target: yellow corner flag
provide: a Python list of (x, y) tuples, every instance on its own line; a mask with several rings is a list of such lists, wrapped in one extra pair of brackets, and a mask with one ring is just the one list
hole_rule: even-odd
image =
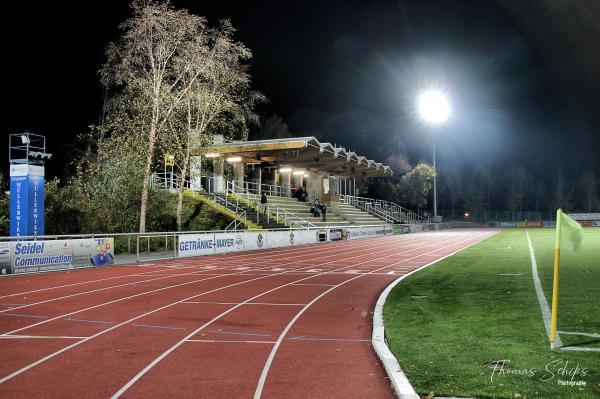
[(551, 329), (550, 333), (551, 349), (556, 349), (557, 321), (558, 300), (559, 278), (560, 250), (561, 248), (561, 240), (568, 244), (572, 250), (577, 251), (582, 241), (582, 226), (576, 221), (564, 213), (558, 208), (556, 218), (556, 233), (554, 259), (553, 290), (551, 317)]

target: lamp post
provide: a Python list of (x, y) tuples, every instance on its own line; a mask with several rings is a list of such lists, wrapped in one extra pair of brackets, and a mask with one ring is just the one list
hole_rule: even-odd
[[(420, 94), (418, 98), (418, 111), (421, 118), (427, 123), (431, 125), (438, 125), (446, 121), (450, 115), (450, 107), (449, 102), (446, 96), (443, 92), (436, 90), (427, 90)], [(436, 164), (436, 133), (434, 130), (433, 135), (433, 162), (434, 176), (433, 180), (434, 200), (434, 220), (437, 220), (437, 186), (436, 177), (437, 173)]]

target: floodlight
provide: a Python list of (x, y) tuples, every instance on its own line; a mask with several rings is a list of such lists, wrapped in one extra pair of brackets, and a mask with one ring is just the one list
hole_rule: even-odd
[(208, 158), (215, 158), (219, 157), (219, 154), (217, 153), (209, 153), (205, 154), (205, 157)]
[(295, 171), (294, 170), (293, 175), (304, 175), (305, 173), (304, 171), (298, 170), (299, 171)]
[(429, 123), (436, 124), (441, 123), (447, 120), (450, 114), (450, 105), (447, 97), (443, 92), (436, 90), (427, 90), (419, 95), (418, 102), (418, 111), (422, 119)]
[(227, 158), (226, 157), (226, 161), (230, 163), (234, 163), (239, 162), (242, 160), (242, 157), (238, 156), (232, 156)]
[(281, 173), (287, 173), (292, 172), (292, 168), (286, 167), (284, 168), (280, 168), (279, 171)]

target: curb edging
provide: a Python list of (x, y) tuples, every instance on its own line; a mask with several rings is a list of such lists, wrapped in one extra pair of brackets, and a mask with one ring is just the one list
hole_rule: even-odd
[(385, 331), (383, 317), (383, 307), (388, 295), (394, 287), (404, 279), (425, 268), (456, 254), (493, 236), (493, 234), (443, 257), (422, 266), (406, 274), (401, 276), (386, 287), (379, 297), (376, 304), (373, 317), (373, 322), (372, 345), (381, 361), (388, 376), (391, 382), (396, 395), (400, 399), (419, 399), (421, 398), (416, 392), (401, 368), (397, 360), (390, 350), (385, 340)]

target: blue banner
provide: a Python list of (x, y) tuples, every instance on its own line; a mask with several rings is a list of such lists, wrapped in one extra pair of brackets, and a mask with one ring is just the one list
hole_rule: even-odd
[(44, 235), (44, 200), (45, 190), (44, 167), (36, 165), (19, 164), (10, 166), (10, 236), (40, 236)]

